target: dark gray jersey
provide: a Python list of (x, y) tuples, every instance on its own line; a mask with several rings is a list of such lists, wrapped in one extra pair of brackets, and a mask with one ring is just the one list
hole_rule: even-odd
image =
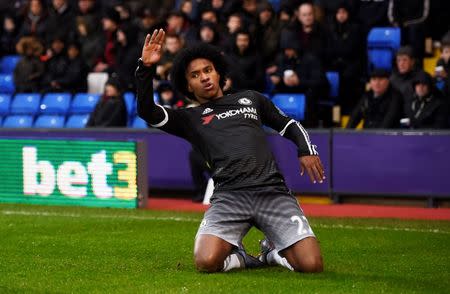
[(153, 103), (153, 96), (152, 79), (154, 72), (154, 67), (146, 67), (141, 64), (136, 71), (138, 90), (138, 113), (148, 124), (174, 135), (184, 138), (200, 150), (211, 169), (216, 191), (233, 190), (254, 187), (284, 185), (284, 180), (278, 168), (268, 145), (263, 125), (269, 126), (291, 140), (297, 145), (299, 156), (306, 155), (317, 155), (316, 147), (312, 145), (305, 129), (297, 122), (279, 112), (279, 111), (268, 98), (255, 91), (244, 91), (234, 94), (230, 94), (196, 107), (176, 110), (168, 109)]

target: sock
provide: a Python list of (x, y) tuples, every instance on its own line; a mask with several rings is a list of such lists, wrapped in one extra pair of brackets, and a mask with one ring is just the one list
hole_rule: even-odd
[(233, 253), (226, 257), (226, 258), (224, 261), (223, 272), (228, 271), (232, 269), (239, 268), (245, 268), (245, 264), (243, 259), (240, 255), (236, 253)]
[(276, 250), (274, 249), (267, 254), (267, 260), (268, 264), (273, 265), (277, 264), (287, 268), (292, 271), (294, 271), (294, 269), (293, 268), (285, 258), (279, 255), (278, 250)]

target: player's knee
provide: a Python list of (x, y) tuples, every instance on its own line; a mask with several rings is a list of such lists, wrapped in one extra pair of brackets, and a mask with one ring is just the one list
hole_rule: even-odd
[(195, 262), (197, 270), (201, 272), (206, 272), (210, 273), (217, 272), (221, 271), (223, 268), (223, 260), (219, 260), (217, 257), (210, 255), (197, 255), (199, 256), (195, 256)]
[(323, 261), (321, 256), (309, 256), (302, 258), (301, 262), (295, 265), (293, 265), (294, 270), (299, 272), (310, 273), (318, 273), (323, 272)]

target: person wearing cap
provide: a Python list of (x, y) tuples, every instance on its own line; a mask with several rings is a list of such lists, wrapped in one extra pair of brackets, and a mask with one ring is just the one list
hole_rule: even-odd
[(66, 42), (64, 36), (59, 34), (54, 36), (53, 40), (51, 42), (51, 47), (47, 51), (46, 55), (42, 59), (47, 61), (45, 62), (46, 68), (45, 73), (42, 80), (42, 92), (60, 92), (64, 90), (61, 84), (61, 77), (65, 74), (68, 69), (69, 62), (66, 53)]
[(412, 47), (408, 46), (403, 46), (397, 51), (396, 56), (396, 68), (392, 74), (390, 78), (391, 83), (393, 87), (397, 89), (402, 95), (404, 99), (410, 99), (414, 93), (412, 85), (412, 81), (417, 77), (418, 71), (416, 68), (414, 53)]
[(120, 82), (117, 77), (114, 76), (109, 78), (105, 85), (104, 92), (101, 98), (96, 105), (92, 113), (90, 115), (86, 127), (126, 127), (128, 118), (127, 115), (127, 111), (124, 99), (122, 95), (122, 88)]
[(280, 46), (282, 53), (277, 56), (276, 63), (276, 71), (270, 75), (270, 80), (275, 86), (274, 92), (279, 93), (304, 93), (306, 97), (305, 125), (308, 127), (317, 127), (318, 123), (318, 99), (321, 97), (327, 97), (329, 88), (329, 84), (320, 60), (314, 55), (304, 51), (299, 42), (295, 37), (294, 33), (286, 30), (281, 33)]
[(413, 97), (405, 102), (404, 107), (405, 117), (401, 119), (400, 123), (405, 127), (415, 129), (439, 129), (448, 127), (448, 107), (445, 100), (443, 98), (441, 92), (434, 87), (432, 78), (428, 73), (421, 71), (413, 81), (412, 86), (414, 90)]
[(354, 109), (347, 125), (347, 128), (355, 128), (360, 122), (362, 118), (364, 121), (363, 127), (366, 129), (371, 128), (384, 128), (382, 129), (395, 128), (398, 126), (399, 119), (401, 112), (402, 99), (400, 93), (393, 88), (390, 84), (388, 71), (384, 69), (374, 69), (371, 73), (370, 82), (369, 80), (370, 90), (364, 93), (362, 97)]

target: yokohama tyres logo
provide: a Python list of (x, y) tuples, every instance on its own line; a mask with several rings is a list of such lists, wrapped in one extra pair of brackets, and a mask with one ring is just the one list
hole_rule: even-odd
[(219, 120), (224, 119), (235, 116), (240, 114), (244, 114), (244, 118), (248, 118), (258, 120), (256, 108), (252, 107), (244, 107), (237, 109), (233, 110), (229, 110), (218, 114), (213, 114), (206, 116), (202, 117), (203, 123), (201, 124), (205, 125), (209, 124), (215, 117)]

